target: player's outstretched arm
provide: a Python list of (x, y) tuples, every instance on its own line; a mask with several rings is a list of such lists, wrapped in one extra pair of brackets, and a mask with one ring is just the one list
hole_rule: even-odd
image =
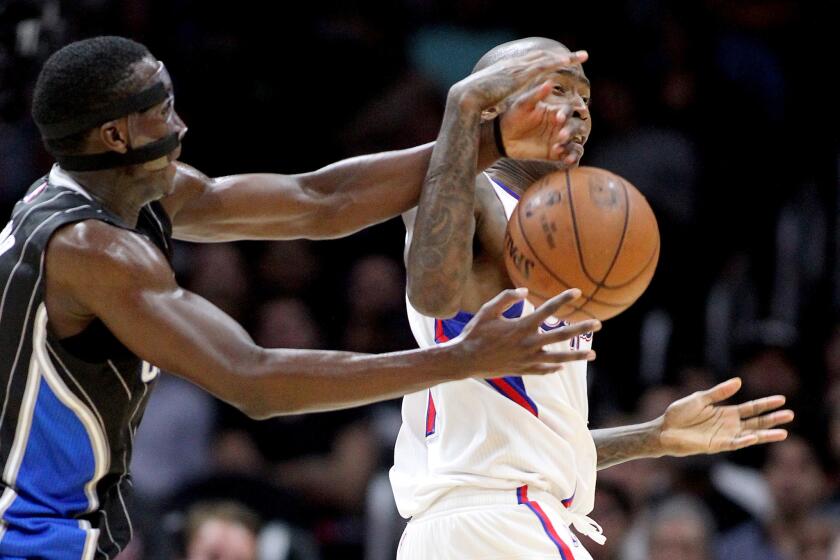
[(733, 378), (708, 390), (696, 392), (672, 403), (661, 417), (647, 423), (592, 431), (597, 450), (597, 466), (601, 469), (634, 459), (669, 456), (685, 456), (699, 454), (710, 454), (734, 450), (754, 445), (784, 440), (787, 436), (787, 431), (776, 427), (791, 422), (794, 416), (793, 411), (786, 409), (778, 410), (785, 402), (785, 396), (776, 395), (750, 401), (737, 405), (724, 405), (720, 403), (733, 396), (741, 387), (741, 378)]
[(398, 215), (416, 205), (433, 146), (428, 144), (410, 149), (361, 156), (340, 161), (310, 173), (295, 175), (257, 173), (211, 178), (183, 163), (178, 164), (174, 193), (161, 201), (172, 220), (174, 238), (197, 242), (209, 242), (243, 240), (276, 240), (300, 238), (325, 239), (341, 237)]
[[(346, 159), (312, 172), (294, 175), (266, 174), (248, 174), (211, 178), (184, 164), (178, 164), (174, 192), (162, 201), (173, 222), (175, 238), (199, 242), (249, 239), (332, 238), (345, 236), (398, 215), (416, 205), (432, 152), (432, 143), (410, 149), (378, 153)], [(552, 126), (553, 113), (534, 100), (530, 105), (523, 102), (506, 116), (501, 127), (503, 143), (508, 146), (511, 156), (535, 159), (556, 159), (557, 154), (552, 150), (558, 135)], [(499, 158), (491, 122), (480, 124), (477, 156), (471, 160), (469, 173), (474, 176)], [(493, 94), (502, 97), (505, 90)]]
[[(443, 124), (434, 148), (422, 191), (407, 263), (408, 275), (408, 297), (414, 307), (424, 315), (448, 318), (464, 308), (462, 299), (468, 287), (473, 261), (473, 240), (476, 228), (476, 207), (475, 172), (483, 111), (498, 111), (500, 105), (512, 104), (500, 117), (502, 130), (508, 129), (507, 144), (517, 149), (509, 157), (525, 159), (532, 158), (559, 159), (563, 112), (549, 107), (542, 102), (550, 92), (550, 84), (544, 80), (559, 69), (585, 61), (587, 56), (584, 50), (574, 53), (535, 52), (519, 57), (500, 61), (471, 75), (454, 85), (449, 92)], [(535, 149), (534, 142), (518, 141), (523, 137), (541, 138)]]
[[(174, 192), (162, 201), (173, 223), (173, 233), (176, 238), (196, 242), (210, 242), (244, 240), (275, 240), (301, 238), (322, 239), (342, 237), (399, 215), (417, 204), (432, 151), (432, 143), (408, 149), (360, 156), (343, 160), (309, 173), (293, 175), (258, 173), (211, 178), (183, 163), (178, 164)], [(491, 123), (483, 124), (478, 159), (472, 171), (474, 175), (498, 159)], [(523, 131), (510, 126), (510, 131), (502, 131), (511, 141), (541, 146), (540, 130)]]
[(144, 238), (100, 222), (82, 222), (59, 231), (51, 242), (47, 253), (48, 289), (53, 298), (62, 298), (79, 316), (98, 317), (124, 345), (144, 360), (187, 379), (252, 416), (262, 418), (278, 414), (342, 408), (393, 398), (450, 380), (507, 373), (549, 373), (565, 362), (595, 357), (587, 352), (547, 352), (542, 347), (599, 327), (597, 322), (582, 323), (549, 333), (538, 333), (539, 322), (581, 294), (569, 290), (531, 315), (515, 320), (504, 319), (502, 311), (525, 296), (525, 291), (508, 290), (486, 305), (465, 329), (463, 335), (446, 344), (428, 349), (375, 355), (341, 352), (259, 348), (236, 322), (205, 299), (179, 287), (163, 255)]

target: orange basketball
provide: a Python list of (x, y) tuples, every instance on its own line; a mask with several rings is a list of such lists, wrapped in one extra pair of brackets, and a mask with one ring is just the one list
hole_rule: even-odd
[(579, 288), (583, 295), (578, 301), (561, 309), (558, 316), (572, 322), (592, 318), (606, 320), (624, 311), (640, 297), (651, 281), (658, 261), (660, 240), (656, 219), (646, 200), (634, 186), (619, 176), (599, 168), (581, 167), (549, 174), (529, 187), (509, 219), (505, 240), (505, 260), (508, 273), (515, 286), (529, 288), (529, 299), (537, 305), (569, 288)]

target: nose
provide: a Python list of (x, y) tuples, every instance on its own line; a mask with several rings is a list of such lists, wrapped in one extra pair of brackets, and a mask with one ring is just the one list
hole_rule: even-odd
[(590, 115), (588, 105), (586, 104), (581, 96), (576, 96), (575, 104), (573, 108), (573, 116), (582, 120), (588, 120)]
[(182, 140), (186, 133), (188, 128), (177, 112), (174, 112), (174, 119), (175, 129), (178, 135), (179, 140)]

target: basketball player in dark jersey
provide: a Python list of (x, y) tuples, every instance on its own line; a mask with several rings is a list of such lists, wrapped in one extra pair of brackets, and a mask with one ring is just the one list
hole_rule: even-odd
[[(200, 241), (337, 237), (398, 214), (416, 203), (432, 146), (355, 158), (303, 175), (245, 175), (211, 179), (176, 161), (186, 128), (174, 109), (171, 81), (164, 68), (142, 45), (117, 37), (100, 37), (72, 44), (55, 53), (43, 67), (34, 93), (33, 116), (57, 165), (29, 189), (0, 235), (0, 558), (114, 558), (131, 538), (129, 466), (134, 435), (159, 367), (187, 379), (256, 418), (291, 412), (316, 411), (365, 404), (454, 379), (514, 372), (546, 373), (565, 361), (592, 358), (587, 352), (548, 352), (542, 347), (577, 335), (574, 328), (538, 335), (538, 322), (574, 297), (572, 292), (555, 299), (530, 318), (512, 321), (500, 318), (501, 312), (524, 294), (508, 290), (484, 307), (462, 336), (442, 348), (377, 355), (259, 348), (239, 325), (212, 304), (178, 286), (170, 263), (172, 238)], [(541, 53), (498, 64), (463, 92), (461, 111), (478, 119), (481, 110), (515, 94), (509, 118), (497, 128), (483, 128), (480, 168), (497, 158), (499, 144), (523, 156), (550, 156), (556, 131), (554, 112), (535, 91), (523, 92), (522, 86), (569, 64), (576, 56)]]

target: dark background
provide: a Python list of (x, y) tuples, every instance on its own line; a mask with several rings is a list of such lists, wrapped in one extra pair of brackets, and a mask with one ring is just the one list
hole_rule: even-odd
[[(0, 217), (7, 217), (15, 200), (52, 165), (28, 113), (32, 90), (40, 65), (51, 52), (70, 41), (99, 34), (120, 34), (139, 40), (167, 65), (175, 84), (178, 111), (189, 127), (181, 159), (212, 176), (256, 171), (290, 173), (307, 171), (352, 155), (416, 145), (435, 138), (448, 86), (464, 76), (482, 53), (500, 42), (531, 35), (548, 36), (591, 54), (584, 68), (593, 85), (593, 133), (582, 163), (604, 167), (629, 179), (648, 197), (660, 223), (663, 253), (652, 286), (633, 308), (607, 323), (594, 344), (599, 356), (591, 375), (591, 419), (593, 428), (657, 416), (672, 399), (735, 374), (744, 376), (746, 397), (784, 392), (798, 415), (794, 428), (805, 463), (821, 465), (827, 485), (803, 515), (823, 510), (836, 485), (840, 440), (840, 364), (838, 228), (838, 117), (836, 89), (830, 85), (836, 64), (836, 18), (828, 9), (797, 1), (642, 1), (565, 3), (425, 0), (280, 3), (247, 0), (214, 3), (195, 0), (0, 0)], [(178, 520), (158, 531), (165, 512), (183, 509), (205, 490), (184, 491), (192, 481), (230, 475), (282, 495), (282, 508), (251, 503), (267, 517), (285, 519), (313, 537), (324, 558), (373, 557), (371, 519), (392, 518), (386, 502), (372, 498), (388, 464), (398, 416), (398, 402), (342, 413), (275, 420), (257, 426), (176, 380), (165, 380), (147, 414), (148, 434), (139, 441), (135, 467), (142, 516), (147, 518), (146, 555), (164, 555)], [(402, 223), (393, 221), (334, 242), (243, 243), (201, 247), (181, 244), (176, 263), (181, 281), (237, 317), (263, 345), (381, 352), (414, 346), (403, 311)], [(743, 520), (772, 523), (725, 502), (712, 474), (725, 458), (666, 465), (667, 485), (644, 490), (627, 482), (638, 475), (603, 475), (628, 497), (627, 525), (643, 527), (646, 513), (675, 489), (701, 497), (717, 519), (716, 543)], [(762, 450), (727, 455), (727, 463), (748, 467), (760, 479), (768, 460)], [(766, 537), (783, 557), (792, 557), (790, 540)]]

